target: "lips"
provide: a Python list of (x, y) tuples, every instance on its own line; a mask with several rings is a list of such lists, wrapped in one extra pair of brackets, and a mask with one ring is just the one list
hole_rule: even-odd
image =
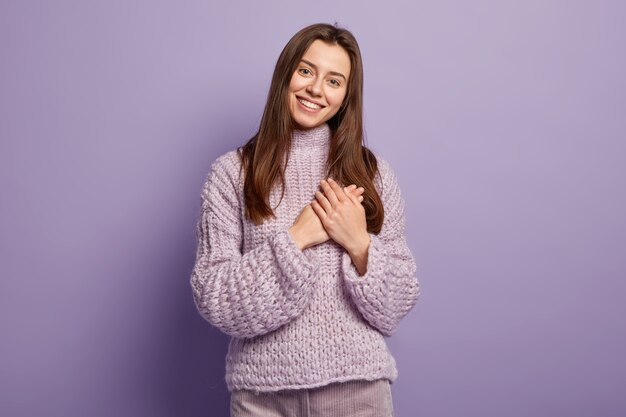
[(321, 105), (321, 104), (314, 101), (297, 96), (296, 95), (297, 100), (305, 107), (308, 109), (313, 110), (318, 110), (325, 107), (326, 106)]

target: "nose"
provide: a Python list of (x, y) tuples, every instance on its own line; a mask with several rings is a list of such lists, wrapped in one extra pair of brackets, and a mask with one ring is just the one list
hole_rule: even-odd
[(316, 77), (312, 79), (311, 80), (306, 89), (308, 93), (312, 95), (319, 96), (321, 95), (321, 79), (322, 78)]

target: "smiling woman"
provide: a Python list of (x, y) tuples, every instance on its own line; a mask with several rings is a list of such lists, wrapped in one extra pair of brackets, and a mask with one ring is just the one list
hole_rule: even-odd
[(246, 144), (219, 157), (211, 167), (201, 194), (201, 214), (198, 224), (198, 250), (191, 280), (196, 307), (205, 320), (232, 337), (226, 360), (226, 382), (231, 395), (231, 416), (393, 416), (390, 385), (397, 377), (396, 363), (384, 339), (394, 333), (401, 319), (413, 308), (420, 294), (415, 262), (405, 240), (404, 200), (390, 165), (363, 145), (362, 108), (363, 72), (358, 44), (350, 31), (327, 24), (315, 24), (298, 31), (286, 45), (277, 62), (259, 130)]
[(343, 102), (347, 91), (347, 82), (350, 72), (350, 59), (348, 53), (341, 47), (335, 44), (328, 44), (320, 40), (315, 40), (307, 50), (302, 58), (297, 70), (292, 76), (288, 90), (290, 111), (297, 128), (306, 129), (314, 127), (326, 122), (337, 113)]

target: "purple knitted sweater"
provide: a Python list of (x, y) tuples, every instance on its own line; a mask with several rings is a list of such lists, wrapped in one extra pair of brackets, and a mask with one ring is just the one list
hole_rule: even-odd
[(243, 176), (239, 173), (240, 161), (235, 149), (221, 156), (212, 165), (201, 194), (201, 213), (198, 225), (198, 245), (196, 262), (190, 277), (196, 308), (206, 320), (231, 337), (226, 362), (226, 382), (229, 390), (242, 389), (261, 391), (317, 387), (339, 381), (389, 379), (392, 383), (397, 377), (396, 363), (383, 337), (394, 334), (400, 320), (413, 308), (420, 294), (415, 262), (406, 242), (405, 231), (404, 201), (394, 175), (387, 162), (377, 156), (380, 170), (374, 181), (384, 206), (384, 221), (380, 235), (371, 234), (366, 274), (360, 277), (345, 249), (332, 240), (300, 251), (287, 231), (303, 207), (312, 201), (322, 179), (326, 177), (324, 166), (331, 138), (329, 126), (325, 124), (309, 130), (294, 132), (288, 162), (285, 170), (286, 186), (284, 197), (276, 209), (281, 193), (280, 186), (273, 188), (269, 200), (276, 216), (257, 226), (244, 216)]

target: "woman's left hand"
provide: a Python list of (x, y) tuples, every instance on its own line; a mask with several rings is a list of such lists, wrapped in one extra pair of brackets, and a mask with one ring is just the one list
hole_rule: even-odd
[[(364, 208), (360, 202), (361, 198), (351, 191), (346, 192), (337, 182), (329, 178), (328, 181), (322, 179), (321, 186), (323, 193), (317, 190), (315, 194), (316, 199), (311, 204), (315, 212), (320, 219), (330, 238), (345, 248), (351, 256), (362, 256), (367, 253), (370, 241), (370, 237), (367, 231), (367, 225)], [(360, 186), (358, 190), (363, 190)]]

